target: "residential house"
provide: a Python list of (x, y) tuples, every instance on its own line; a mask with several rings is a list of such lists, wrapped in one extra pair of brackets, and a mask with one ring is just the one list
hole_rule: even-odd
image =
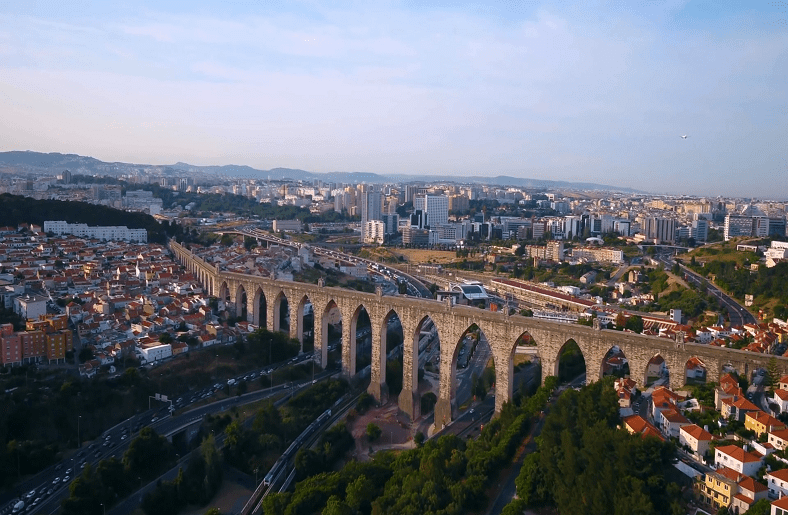
[(658, 426), (666, 436), (673, 438), (679, 438), (680, 428), (684, 426), (691, 425), (692, 423), (676, 409), (666, 409), (660, 411), (658, 422)]
[(788, 410), (788, 390), (779, 389), (775, 389), (773, 393), (773, 402), (778, 405), (781, 413), (782, 413)]
[(786, 429), (786, 425), (774, 417), (761, 411), (755, 411), (746, 413), (744, 422), (745, 428), (754, 431), (758, 437), (765, 433), (780, 429)]
[(700, 476), (694, 486), (695, 491), (701, 503), (715, 512), (721, 508), (730, 506), (734, 495), (738, 492), (737, 484), (742, 475), (736, 471), (726, 467), (721, 467), (719, 469)]
[(768, 490), (767, 486), (757, 481), (751, 477), (745, 477), (738, 482), (738, 493), (733, 498), (730, 507), (733, 513), (743, 514), (749, 510), (753, 504), (761, 499), (767, 498)]
[(706, 430), (695, 424), (681, 426), (679, 433), (679, 445), (686, 445), (696, 457), (701, 458), (704, 456), (709, 449), (709, 443), (713, 440), (713, 436)]
[(784, 450), (788, 445), (788, 429), (782, 429), (769, 432), (768, 441), (773, 447), (779, 450)]
[(783, 497), (771, 503), (771, 508), (770, 515), (788, 515), (788, 497)]
[(765, 473), (765, 479), (767, 480), (768, 492), (769, 497), (774, 498), (780, 498), (788, 495), (788, 469), (779, 469), (781, 470), (772, 471)]
[(743, 422), (746, 413), (750, 412), (761, 411), (758, 407), (744, 397), (739, 396), (735, 396), (729, 399), (724, 399), (721, 403), (722, 407), (720, 411), (723, 418), (737, 420)]
[(730, 468), (737, 472), (744, 475), (751, 476), (755, 475), (761, 466), (761, 457), (746, 451), (742, 448), (735, 445), (729, 445), (715, 448), (715, 463), (718, 467), (723, 466)]
[(657, 428), (639, 415), (632, 415), (627, 417), (623, 418), (623, 424), (625, 429), (631, 434), (640, 434), (644, 437), (649, 436), (653, 436), (663, 440), (665, 440)]

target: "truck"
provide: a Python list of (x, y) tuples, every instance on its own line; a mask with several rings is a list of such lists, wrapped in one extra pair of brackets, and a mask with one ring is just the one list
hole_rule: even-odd
[(20, 500), (20, 501), (15, 504), (12, 509), (11, 513), (14, 514), (21, 513), (25, 506), (25, 502)]

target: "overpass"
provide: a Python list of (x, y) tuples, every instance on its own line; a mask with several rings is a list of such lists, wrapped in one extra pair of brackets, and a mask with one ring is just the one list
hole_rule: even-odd
[(788, 372), (788, 358), (693, 343), (684, 343), (681, 333), (676, 340), (601, 329), (598, 323), (591, 327), (491, 311), (427, 299), (403, 296), (384, 296), (380, 287), (374, 294), (334, 287), (326, 287), (321, 279), (315, 284), (284, 281), (224, 271), (194, 255), (178, 243), (171, 241), (170, 248), (177, 260), (197, 277), (210, 295), (217, 296), (222, 304), (256, 325), (275, 331), (281, 330), (282, 310), (286, 305), (290, 316), (289, 335), (303, 343), (304, 305), (312, 303), (314, 316), (314, 358), (323, 368), (327, 364), (329, 319), (338, 315), (342, 322), (342, 370), (345, 377), (352, 377), (356, 368), (356, 328), (360, 313), (366, 310), (372, 326), (372, 351), (371, 380), (368, 390), (378, 401), (386, 395), (386, 336), (389, 319), (398, 315), (403, 331), (403, 389), (398, 399), (399, 408), (413, 419), (419, 417), (420, 401), (418, 394), (418, 347), (422, 325), (430, 318), (436, 327), (440, 343), (439, 395), (435, 411), (436, 429), (440, 429), (456, 417), (456, 364), (464, 335), (475, 325), (483, 332), (490, 346), (496, 371), (495, 400), (496, 413), (513, 397), (513, 360), (518, 340), (527, 333), (535, 342), (544, 375), (558, 375), (559, 357), (563, 348), (570, 340), (576, 342), (585, 360), (587, 381), (593, 381), (602, 377), (602, 365), (608, 352), (614, 347), (621, 349), (629, 364), (631, 378), (641, 386), (646, 382), (649, 361), (658, 355), (664, 359), (674, 388), (684, 386), (687, 361), (696, 356), (706, 367), (708, 381), (718, 381), (725, 367), (748, 376), (758, 368), (766, 368), (770, 359), (775, 359), (780, 374)]

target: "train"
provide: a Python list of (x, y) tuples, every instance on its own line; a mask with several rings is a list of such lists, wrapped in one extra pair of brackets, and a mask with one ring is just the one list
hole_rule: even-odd
[(272, 485), (277, 479), (286, 465), (295, 455), (307, 439), (313, 435), (331, 416), (333, 410), (329, 409), (324, 412), (303, 431), (291, 444), (275, 463), (264, 478), (263, 483), (266, 487)]

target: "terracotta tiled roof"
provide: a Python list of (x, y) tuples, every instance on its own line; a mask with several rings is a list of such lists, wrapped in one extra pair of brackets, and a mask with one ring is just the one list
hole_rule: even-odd
[(688, 434), (694, 438), (699, 441), (709, 441), (713, 439), (713, 435), (696, 424), (692, 424), (681, 427), (681, 431)]
[(716, 450), (729, 456), (735, 460), (743, 463), (747, 463), (760, 461), (758, 457), (750, 453), (743, 450), (742, 448), (735, 445), (729, 445), (727, 446), (719, 447), (718, 446)]

